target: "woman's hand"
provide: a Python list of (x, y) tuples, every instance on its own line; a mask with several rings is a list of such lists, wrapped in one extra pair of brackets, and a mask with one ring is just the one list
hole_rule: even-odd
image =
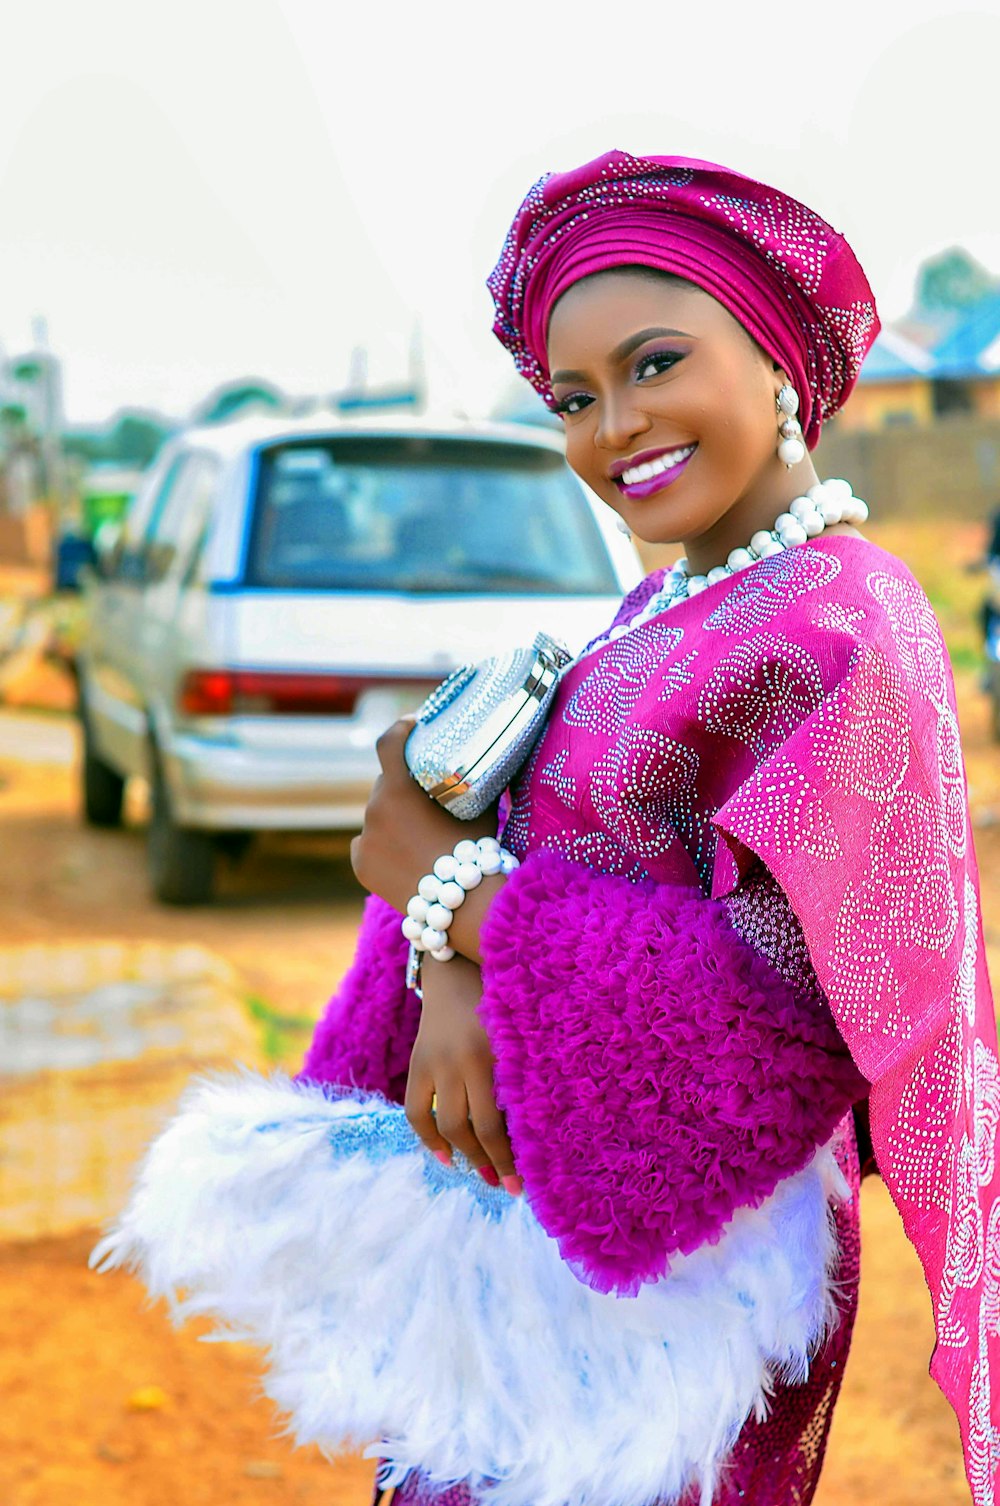
[[(403, 914), (421, 876), (430, 871), (435, 860), (462, 839), (496, 835), (498, 823), (497, 806), (492, 806), (476, 820), (461, 821), (451, 816), (418, 786), (406, 766), (403, 749), (415, 720), (406, 717), (392, 724), (380, 737), (376, 745), (382, 771), (375, 784), (366, 810), (363, 830), (351, 843), (351, 861), (357, 879), (370, 892), (378, 895)], [(502, 880), (499, 876), (484, 881), (456, 912), (450, 935), (452, 946), (478, 961), (478, 926)]]
[[(476, 1013), (483, 989), (479, 967), (460, 956), (443, 963), (426, 958), (423, 967), (423, 1008), (417, 1037), (411, 1056), (405, 1101), (407, 1118), (425, 1145), (447, 1165), (454, 1147), (473, 1165), (488, 1172), (486, 1179), (495, 1184), (497, 1177), (508, 1192), (518, 1196), (523, 1185), (516, 1173), (504, 1117), (496, 1104), (493, 1082), (494, 1060), (486, 1033)], [(436, 1117), (431, 1107), (436, 1095)]]

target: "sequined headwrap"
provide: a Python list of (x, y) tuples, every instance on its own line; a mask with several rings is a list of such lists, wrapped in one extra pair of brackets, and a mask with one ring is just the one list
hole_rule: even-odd
[(855, 382), (864, 357), (880, 327), (872, 293), (864, 273), (846, 240), (818, 215), (790, 196), (716, 164), (678, 157), (637, 157), (614, 150), (570, 172), (546, 175), (535, 184), (520, 207), (488, 284), (496, 305), (495, 333), (512, 355), (518, 369), (551, 406), (553, 402), (546, 351), (548, 322), (555, 302), (574, 283), (599, 271), (637, 265), (679, 276), (703, 289), (723, 305), (785, 372), (800, 395), (802, 425), (809, 448), (816, 446), (822, 423), (842, 406)]

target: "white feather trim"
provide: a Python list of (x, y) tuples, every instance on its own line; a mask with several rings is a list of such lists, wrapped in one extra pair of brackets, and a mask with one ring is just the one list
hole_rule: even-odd
[(269, 1351), (268, 1392), (288, 1415), (295, 1437), (331, 1452), (364, 1444), (391, 1464), (390, 1484), (415, 1467), (440, 1486), (465, 1478), (490, 1506), (641, 1506), (673, 1499), (696, 1479), (708, 1503), (720, 1465), (750, 1413), (763, 1416), (775, 1378), (803, 1379), (813, 1352), (836, 1317), (831, 1276), (837, 1253), (829, 1202), (850, 1196), (829, 1145), (755, 1211), (739, 1210), (719, 1242), (676, 1260), (669, 1276), (630, 1299), (598, 1294), (576, 1279), (523, 1200), (490, 1188), (470, 1169), (444, 1169), (421, 1147), (399, 1107), (362, 1095), (332, 1098), (316, 1087), (248, 1075), (198, 1084), (148, 1154), (126, 1213), (91, 1258), (102, 1270), (123, 1265), (138, 1270), (152, 1294), (168, 1296), (178, 1317), (204, 1313), (221, 1320), (225, 1336), (249, 1339)]

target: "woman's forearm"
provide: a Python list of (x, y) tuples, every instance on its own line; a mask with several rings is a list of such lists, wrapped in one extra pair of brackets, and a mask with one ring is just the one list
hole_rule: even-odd
[(455, 912), (449, 931), (449, 944), (465, 958), (478, 964), (482, 963), (481, 931), (492, 904), (502, 891), (506, 878), (499, 874), (483, 878), (478, 886), (467, 893), (465, 899)]

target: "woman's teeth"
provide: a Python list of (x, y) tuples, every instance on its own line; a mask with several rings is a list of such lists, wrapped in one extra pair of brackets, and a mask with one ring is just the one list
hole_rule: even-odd
[(693, 453), (695, 446), (690, 445), (665, 453), (656, 459), (623, 472), (620, 477), (621, 485), (630, 486), (649, 479), (674, 467)]

